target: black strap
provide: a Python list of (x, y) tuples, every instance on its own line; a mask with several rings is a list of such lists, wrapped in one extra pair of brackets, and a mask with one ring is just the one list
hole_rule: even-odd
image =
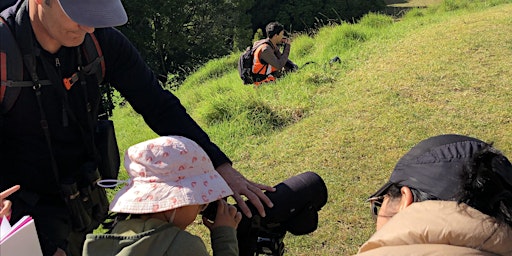
[(32, 80), (34, 92), (35, 91), (40, 111), (41, 119), (40, 123), (45, 135), (46, 140), (48, 145), (51, 159), (52, 168), (57, 184), (60, 184), (60, 180), (54, 154), (52, 149), (47, 119), (43, 109), (40, 89), (42, 85), (36, 71), (36, 57), (34, 43), (31, 30), (30, 31), (31, 26), (28, 14), (28, 1), (24, 1), (17, 13), (15, 19), (19, 25), (19, 29), (16, 30), (16, 38), (23, 38), (23, 43), (19, 45), (21, 51), (23, 56), (23, 62)]
[(24, 64), (27, 69), (28, 70), (33, 82), (33, 88), (35, 92), (38, 105), (40, 112), (41, 119), (40, 124), (43, 130), (45, 137), (49, 150), (51, 161), (52, 168), (57, 184), (60, 184), (60, 180), (52, 145), (50, 137), (50, 133), (49, 131), (48, 124), (45, 113), (43, 109), (41, 93), (41, 88), (42, 84), (39, 81), (36, 71), (35, 60), (35, 56), (31, 55), (24, 55)]
[[(52, 65), (46, 58), (40, 57), (42, 63), (46, 73), (50, 79), (55, 85), (63, 101), (63, 105), (65, 112), (72, 120), (76, 122), (79, 128), (82, 135), (83, 140), (91, 157), (96, 160), (96, 149), (94, 145), (94, 137), (92, 126), (92, 122), (90, 114), (90, 106), (86, 106), (87, 110), (87, 118), (88, 128), (90, 136), (88, 140), (87, 131), (83, 128), (80, 122), (69, 105), (69, 101), (67, 92), (60, 77), (57, 73), (56, 69)], [(85, 84), (85, 78), (81, 69), (78, 74), (82, 74), (79, 79), (84, 90), (86, 89)], [(84, 96), (87, 98), (87, 95)]]
[[(33, 83), (31, 80), (25, 81), (23, 76), (24, 72), (23, 56), (22, 55), (17, 40), (12, 32), (11, 27), (5, 19), (0, 16), (0, 50), (5, 53), (4, 57), (6, 57), (3, 69), (8, 74), (2, 79), (0, 79), (0, 86), (2, 86), (3, 93), (0, 97), (0, 107), (2, 113), (7, 113), (14, 105), (23, 87), (32, 87)], [(50, 80), (40, 80), (39, 82), (43, 85), (51, 84)], [(9, 68), (5, 67), (9, 65)]]
[[(34, 85), (32, 81), (16, 81), (8, 80), (6, 81), (1, 81), (1, 85), (3, 86), (12, 87), (31, 87)], [(52, 84), (51, 81), (47, 80), (41, 80), (38, 82), (42, 85), (50, 85)]]

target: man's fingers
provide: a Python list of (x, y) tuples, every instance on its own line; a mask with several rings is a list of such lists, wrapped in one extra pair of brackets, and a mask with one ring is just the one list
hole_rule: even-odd
[(237, 193), (236, 193), (231, 196), (236, 200), (238, 206), (239, 206), (241, 211), (249, 218), (253, 217), (252, 216), (252, 214), (249, 208), (242, 197)]
[[(249, 192), (244, 194), (257, 210), (260, 215), (260, 216), (264, 217), (266, 216), (263, 204), (262, 203), (259, 196), (254, 192), (249, 189), (248, 188)], [(263, 194), (264, 193), (257, 189), (255, 190), (261, 192), (266, 199), (269, 201), (271, 200)]]
[(242, 195), (244, 195), (254, 206), (262, 217), (265, 217), (265, 209), (264, 205), (269, 207), (273, 207), (273, 203), (271, 201), (263, 192), (263, 190), (269, 191), (271, 192), (275, 191), (275, 188), (265, 185), (252, 182), (248, 180), (228, 163), (226, 163), (217, 167), (216, 169), (226, 181), (234, 193), (232, 196), (236, 201), (239, 206), (241, 211), (248, 217), (251, 218), (253, 214), (252, 213), (244, 200), (243, 201)]
[(258, 188), (260, 190), (268, 191), (273, 192), (276, 190), (275, 188), (270, 186), (258, 183), (252, 182), (250, 183), (254, 184), (252, 185)]
[(0, 200), (1, 200), (8, 197), (9, 196), (15, 192), (20, 189), (20, 185), (16, 185), (0, 193)]
[(268, 189), (268, 191), (275, 191), (275, 188), (259, 184), (255, 184), (249, 183), (251, 184), (247, 184), (247, 187), (243, 193), (238, 194), (234, 194), (233, 196), (241, 210), (246, 216), (250, 218), (252, 217), (252, 213), (246, 203), (240, 195), (241, 194), (245, 195), (247, 198), (257, 210), (260, 216), (264, 217), (266, 216), (264, 204), (270, 208), (272, 208), (273, 204), (271, 200), (266, 196), (262, 189)]
[(273, 203), (263, 191), (262, 189), (273, 192), (275, 191), (275, 188), (260, 184), (255, 184), (255, 187), (249, 187), (250, 190), (254, 193), (255, 193), (258, 198), (262, 201), (270, 208), (274, 207), (273, 206)]

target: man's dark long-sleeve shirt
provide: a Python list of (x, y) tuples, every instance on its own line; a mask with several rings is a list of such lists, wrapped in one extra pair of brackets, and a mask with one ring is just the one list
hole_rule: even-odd
[[(124, 96), (136, 112), (140, 113), (151, 129), (160, 135), (181, 135), (196, 141), (208, 154), (216, 167), (231, 160), (212, 142), (208, 136), (189, 115), (176, 96), (161, 87), (153, 73), (127, 38), (114, 28), (96, 29), (95, 33), (103, 53), (106, 69), (104, 81), (109, 83)], [(21, 92), (13, 108), (3, 116), (2, 140), (0, 156), (2, 163), (0, 170), (0, 191), (15, 184), (41, 195), (56, 195), (60, 187), (56, 183), (51, 164), (50, 151), (40, 123), (41, 116), (34, 90), (26, 86)], [(43, 86), (41, 90), (43, 108), (48, 124), (53, 152), (61, 179), (75, 175), (82, 164), (90, 159), (79, 124), (87, 127), (87, 101), (92, 102), (94, 107), (98, 102), (98, 86), (90, 83), (84, 86), (78, 82), (67, 92), (71, 108), (78, 120), (64, 117), (63, 100), (58, 91), (56, 85)], [(53, 55), (41, 49), (41, 57), (37, 57), (37, 72), (40, 79), (50, 79), (44, 71), (41, 60), (43, 59), (55, 66), (62, 78), (69, 77), (77, 70), (77, 47), (63, 47)], [(15, 36), (22, 28), (14, 23), (14, 19), (7, 19)], [(25, 69), (25, 80), (31, 80)], [(117, 125), (116, 129), (124, 129)]]
[(162, 89), (153, 73), (141, 58), (138, 52), (126, 38), (118, 30), (111, 28), (99, 29), (95, 33), (105, 56), (106, 70), (106, 81), (111, 83), (128, 101), (136, 111), (142, 115), (147, 123), (153, 131), (160, 135), (181, 135), (189, 138), (197, 142), (209, 155), (215, 167), (230, 161), (227, 157), (215, 144), (211, 142), (209, 137), (187, 113), (177, 97), (167, 90)]

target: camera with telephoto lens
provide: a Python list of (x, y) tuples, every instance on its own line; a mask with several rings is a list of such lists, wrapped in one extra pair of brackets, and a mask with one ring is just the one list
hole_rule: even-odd
[[(237, 235), (239, 251), (239, 256), (270, 255), (283, 255), (285, 250), (283, 241), (287, 231), (294, 235), (304, 235), (315, 231), (318, 225), (318, 211), (326, 204), (328, 195), (326, 185), (320, 176), (313, 172), (306, 172), (301, 174), (294, 176), (280, 183), (274, 187), (277, 191), (273, 192), (266, 191), (265, 194), (274, 204), (273, 208), (265, 207), (266, 217), (261, 217), (255, 207), (248, 201), (246, 201), (253, 216), (251, 219), (242, 214), (242, 219), (237, 228)], [(210, 220), (215, 220), (217, 208), (217, 204), (211, 204), (201, 214)], [(239, 205), (234, 206), (240, 211)]]

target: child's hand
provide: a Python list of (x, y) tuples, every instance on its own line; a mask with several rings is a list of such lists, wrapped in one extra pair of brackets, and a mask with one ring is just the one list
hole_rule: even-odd
[(227, 202), (221, 199), (217, 201), (218, 206), (215, 221), (213, 222), (204, 217), (203, 218), (203, 222), (206, 227), (211, 231), (213, 229), (217, 227), (226, 226), (232, 227), (236, 229), (242, 218), (241, 212), (238, 212), (235, 206), (227, 204)]
[(5, 217), (9, 217), (11, 212), (11, 205), (12, 203), (8, 200), (4, 199), (6, 198), (13, 193), (17, 191), (20, 187), (19, 185), (16, 185), (0, 193), (0, 217), (7, 216)]

